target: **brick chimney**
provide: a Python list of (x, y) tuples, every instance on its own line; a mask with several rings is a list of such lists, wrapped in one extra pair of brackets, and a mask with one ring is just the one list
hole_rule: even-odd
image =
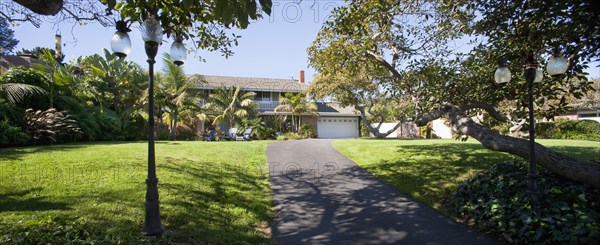
[(300, 69), (298, 78), (300, 83), (304, 84), (305, 82), (305, 75), (304, 70), (301, 70)]

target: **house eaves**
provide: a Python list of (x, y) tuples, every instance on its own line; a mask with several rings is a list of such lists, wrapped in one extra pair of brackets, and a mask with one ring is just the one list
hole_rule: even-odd
[(286, 92), (292, 92), (299, 93), (307, 89), (308, 85), (301, 83), (298, 80), (288, 79), (258, 78), (242, 77), (220, 76), (200, 76), (204, 79), (195, 79), (193, 88), (201, 90), (213, 90), (220, 87), (233, 87), (240, 86), (241, 90), (250, 91)]

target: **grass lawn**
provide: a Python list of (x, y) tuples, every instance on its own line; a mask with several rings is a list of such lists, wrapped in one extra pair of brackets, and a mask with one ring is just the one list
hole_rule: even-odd
[[(108, 241), (127, 243), (138, 242), (144, 218), (145, 182), (147, 170), (147, 142), (106, 142), (0, 149), (0, 243), (14, 243), (5, 239), (32, 235), (36, 231), (51, 228), (59, 235), (70, 236), (82, 235), (82, 231), (69, 235), (72, 224), (85, 224), (86, 232), (107, 237)], [(173, 242), (227, 244), (238, 243), (268, 243), (270, 236), (268, 225), (271, 219), (271, 195), (264, 149), (269, 141), (247, 142), (156, 142), (156, 157), (162, 222), (168, 231), (165, 240)], [(19, 229), (32, 232), (16, 234)]]
[[(342, 153), (354, 161), (363, 168), (387, 183), (442, 212), (446, 213), (440, 203), (441, 199), (452, 190), (462, 181), (498, 163), (509, 160), (521, 159), (509, 154), (493, 151), (486, 149), (477, 141), (470, 139), (466, 142), (451, 140), (401, 140), (353, 139), (351, 140), (338, 140), (333, 142), (333, 146)], [(569, 140), (538, 140), (537, 142), (557, 151), (577, 158), (591, 160), (600, 160), (600, 142)]]

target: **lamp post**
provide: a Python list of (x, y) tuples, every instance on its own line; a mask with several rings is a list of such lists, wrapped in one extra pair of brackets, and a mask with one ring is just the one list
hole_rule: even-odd
[[(532, 204), (537, 204), (539, 199), (538, 180), (539, 176), (537, 173), (535, 151), (535, 130), (534, 107), (533, 89), (534, 83), (538, 83), (542, 81), (544, 74), (543, 69), (540, 68), (532, 53), (529, 53), (525, 59), (524, 70), (524, 77), (527, 83), (528, 89), (529, 137), (530, 146), (529, 163), (529, 170), (527, 178), (528, 195)], [(565, 73), (568, 68), (568, 62), (566, 58), (558, 56), (558, 52), (555, 51), (554, 56), (548, 59), (547, 70), (548, 74), (553, 76)], [(494, 78), (497, 84), (502, 84), (510, 82), (511, 74), (506, 65), (506, 61), (501, 61), (498, 68), (495, 73)]]
[[(162, 234), (165, 229), (161, 222), (160, 216), (158, 188), (157, 186), (158, 180), (156, 174), (155, 151), (154, 126), (154, 66), (158, 48), (162, 41), (163, 31), (159, 21), (155, 19), (155, 15), (151, 15), (141, 23), (141, 30), (142, 38), (145, 43), (145, 51), (148, 57), (147, 61), (149, 65), (149, 81), (148, 112), (149, 116), (148, 123), (148, 166), (146, 184), (145, 219), (142, 234), (149, 236), (158, 236)], [(122, 58), (126, 57), (131, 51), (131, 42), (127, 33), (131, 31), (127, 26), (126, 21), (119, 21), (116, 23), (117, 31), (113, 36), (111, 42), (111, 48), (114, 54)], [(179, 37), (171, 49), (172, 56), (178, 57), (173, 62), (178, 65), (183, 65), (186, 55), (186, 50)]]
[(158, 190), (157, 186), (158, 180), (156, 176), (154, 130), (154, 70), (155, 58), (160, 44), (162, 40), (162, 28), (157, 20), (152, 15), (142, 23), (141, 28), (142, 39), (145, 41), (145, 51), (148, 57), (149, 71), (149, 117), (148, 124), (149, 128), (148, 135), (148, 175), (147, 180), (145, 220), (142, 233), (150, 236), (163, 234), (164, 229), (160, 219)]

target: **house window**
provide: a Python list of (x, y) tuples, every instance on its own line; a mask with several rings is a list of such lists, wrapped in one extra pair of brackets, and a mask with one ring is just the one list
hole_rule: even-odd
[(257, 91), (254, 99), (255, 101), (259, 101), (266, 102), (271, 101), (271, 92), (259, 91)]
[(280, 96), (280, 92), (271, 92), (271, 101), (279, 101)]
[(579, 114), (578, 117), (580, 118), (584, 118), (597, 117), (597, 114), (595, 113), (586, 113), (582, 114)]
[(332, 122), (332, 120), (330, 119), (328, 119), (328, 122)]

